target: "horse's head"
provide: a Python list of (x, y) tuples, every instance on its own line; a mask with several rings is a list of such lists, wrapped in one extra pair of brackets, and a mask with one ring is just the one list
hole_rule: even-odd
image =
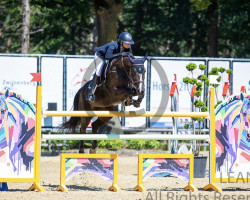
[(246, 132), (247, 140), (249, 143), (250, 141), (250, 99), (246, 98), (245, 99), (242, 93), (241, 95), (241, 99), (243, 100), (242, 109), (241, 107), (241, 112), (243, 119), (243, 126)]
[(136, 59), (133, 57), (129, 55), (128, 56), (129, 59), (131, 63), (132, 68), (132, 72), (131, 75), (134, 81), (134, 91), (135, 95), (140, 95), (138, 96), (144, 95), (145, 91), (145, 82), (144, 84), (146, 70), (144, 66), (144, 62), (146, 61), (148, 53), (147, 55), (147, 52), (143, 59)]

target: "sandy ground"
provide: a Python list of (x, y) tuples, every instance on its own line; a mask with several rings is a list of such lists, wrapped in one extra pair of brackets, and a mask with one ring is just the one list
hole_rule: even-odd
[(112, 185), (105, 181), (100, 177), (93, 174), (81, 174), (74, 177), (66, 183), (69, 190), (69, 192), (65, 193), (56, 191), (57, 186), (59, 185), (60, 177), (60, 156), (48, 157), (41, 157), (41, 173), (40, 182), (46, 191), (42, 193), (29, 191), (26, 190), (31, 186), (31, 183), (8, 183), (9, 191), (7, 192), (0, 192), (0, 200), (10, 199), (14, 200), (19, 199), (29, 200), (40, 199), (44, 200), (48, 199), (63, 200), (61, 199), (74, 200), (83, 199), (90, 200), (99, 200), (103, 199), (108, 200), (163, 200), (167, 199), (180, 200), (193, 200), (220, 199), (227, 200), (232, 199), (250, 200), (250, 183), (221, 183), (217, 184), (224, 190), (221, 194), (211, 191), (207, 192), (202, 189), (204, 186), (208, 184), (208, 177), (200, 179), (194, 179), (194, 184), (200, 191), (192, 193), (183, 191), (183, 188), (188, 184), (175, 177), (166, 177), (160, 178), (156, 177), (152, 177), (145, 181), (143, 185), (147, 188), (147, 192), (137, 192), (133, 191), (133, 187), (137, 185), (137, 156), (120, 155), (118, 161), (118, 184), (122, 191), (117, 193), (115, 192), (108, 191), (108, 187)]

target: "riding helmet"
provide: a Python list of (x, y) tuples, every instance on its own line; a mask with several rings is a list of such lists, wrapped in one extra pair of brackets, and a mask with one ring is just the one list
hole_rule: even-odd
[(119, 35), (119, 39), (118, 37), (119, 41), (121, 41), (127, 44), (132, 44), (130, 45), (134, 44), (134, 42), (131, 34), (127, 32), (123, 32)]

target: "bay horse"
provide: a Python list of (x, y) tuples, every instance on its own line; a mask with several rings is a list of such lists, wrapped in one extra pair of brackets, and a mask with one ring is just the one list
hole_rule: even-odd
[[(143, 59), (135, 59), (133, 55), (128, 53), (113, 59), (108, 65), (106, 71), (106, 80), (102, 84), (98, 86), (95, 92), (95, 100), (93, 103), (86, 100), (91, 81), (89, 81), (79, 89), (74, 98), (73, 109), (75, 111), (113, 111), (114, 106), (121, 104), (127, 106), (132, 105), (135, 107), (139, 107), (145, 94), (145, 82), (144, 84), (146, 70), (144, 67), (144, 63), (147, 58), (147, 53)], [(70, 129), (75, 132), (76, 127), (80, 125), (80, 133), (85, 134), (88, 126), (90, 122), (93, 117), (70, 117), (70, 119), (61, 125), (61, 129)], [(98, 117), (92, 124), (92, 133), (97, 134), (99, 129), (112, 119), (112, 117)], [(90, 153), (96, 153), (97, 147), (97, 140), (93, 140), (91, 150), (90, 148)], [(81, 139), (80, 144), (79, 153), (84, 153), (84, 141)], [(138, 96), (137, 100), (132, 99), (134, 96)]]

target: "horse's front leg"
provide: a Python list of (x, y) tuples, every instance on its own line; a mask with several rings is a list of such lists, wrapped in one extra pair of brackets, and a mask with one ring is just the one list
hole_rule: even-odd
[(122, 104), (122, 106), (128, 106), (133, 105), (133, 100), (131, 96), (129, 96)]
[(143, 96), (139, 96), (137, 100), (133, 100), (133, 106), (137, 108), (141, 106), (140, 105), (144, 97), (144, 94)]

